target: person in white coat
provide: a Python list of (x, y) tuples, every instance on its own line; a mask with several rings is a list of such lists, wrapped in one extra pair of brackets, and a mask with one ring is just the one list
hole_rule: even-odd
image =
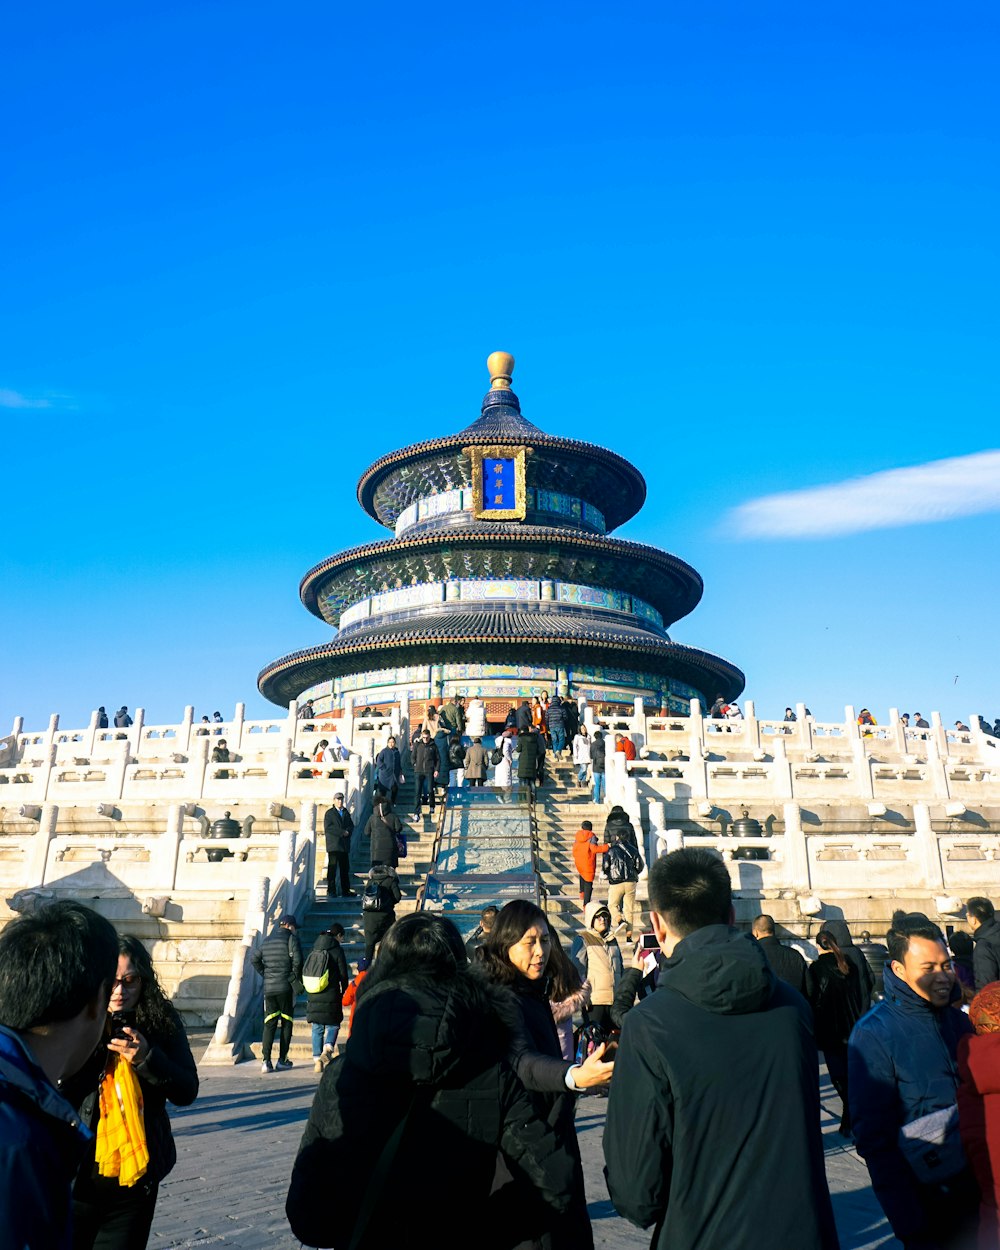
[(588, 788), (588, 772), (591, 761), (591, 742), (586, 725), (581, 724), (577, 733), (574, 737), (572, 746), (573, 754), (573, 762), (577, 769), (578, 785), (582, 788)]
[(500, 793), (501, 801), (507, 801), (511, 795), (513, 779), (513, 758), (516, 735), (516, 730), (512, 728), (504, 731), (503, 735), (497, 739), (497, 745), (501, 748), (503, 755), (501, 760), (495, 767), (493, 785)]

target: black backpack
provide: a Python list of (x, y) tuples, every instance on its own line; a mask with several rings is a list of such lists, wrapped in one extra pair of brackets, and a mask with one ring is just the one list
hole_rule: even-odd
[(464, 767), (465, 757), (465, 750), (460, 743), (454, 743), (449, 749), (449, 761), (453, 769), (460, 769)]
[(619, 884), (638, 881), (639, 875), (643, 867), (643, 862), (640, 855), (629, 843), (619, 842), (611, 846), (606, 855), (607, 873), (608, 881), (612, 884)]
[(329, 987), (329, 951), (325, 949), (314, 949), (306, 959), (302, 972), (302, 980), (307, 994), (316, 994), (324, 992)]
[(362, 910), (366, 912), (383, 912), (392, 910), (392, 901), (388, 891), (375, 879), (369, 878), (366, 884), (362, 899)]
[(504, 756), (502, 747), (498, 745), (492, 751), (490, 757), (490, 761), (492, 765), (496, 766), (502, 763)]

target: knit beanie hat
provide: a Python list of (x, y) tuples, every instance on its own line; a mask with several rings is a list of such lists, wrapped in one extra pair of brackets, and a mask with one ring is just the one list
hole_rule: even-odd
[(973, 999), (969, 1008), (969, 1017), (978, 1034), (1000, 1032), (1000, 981), (995, 981), (984, 987)]

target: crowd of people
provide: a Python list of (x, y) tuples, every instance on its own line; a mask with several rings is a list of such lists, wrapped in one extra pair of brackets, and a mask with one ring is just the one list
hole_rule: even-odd
[[(633, 934), (604, 901), (589, 899), (572, 953), (564, 952), (543, 911), (524, 898), (487, 908), (468, 943), (448, 918), (421, 911), (389, 923), (351, 980), (337, 923), (320, 935), (304, 960), (294, 917), (285, 915), (254, 956), (265, 981), (265, 1054), (279, 1037), (278, 1069), (286, 1065), (295, 991), (304, 986), (319, 1084), (291, 1174), (286, 1210), (293, 1231), (307, 1246), (425, 1246), (426, 1222), (398, 1220), (399, 1209), (421, 1210), (448, 1168), (448, 1197), (433, 1207), (434, 1240), (462, 1245), (471, 1228), (484, 1247), (587, 1250), (594, 1245), (575, 1123), (577, 1099), (589, 1092), (608, 1097), (603, 1149), (609, 1197), (622, 1216), (652, 1231), (655, 1249), (750, 1250), (762, 1239), (801, 1250), (836, 1250), (838, 1239), (824, 1167), (819, 1078), (820, 1052), (844, 1107), (840, 1133), (853, 1138), (890, 1225), (907, 1250), (986, 1250), (1000, 1246), (1000, 925), (989, 899), (969, 899), (970, 984), (955, 974), (958, 957), (937, 925), (921, 913), (896, 912), (885, 943), (854, 943), (844, 920), (827, 919), (815, 940), (820, 953), (812, 963), (778, 937), (773, 917), (761, 914), (746, 934), (735, 927), (729, 870), (712, 852), (687, 848), (659, 858), (649, 872), (650, 934)], [(16, 919), (0, 935), (0, 1171), (6, 1242), (33, 1250), (124, 1250), (147, 1245), (161, 1183), (177, 1161), (166, 1103), (188, 1106), (198, 1095), (198, 1075), (182, 1022), (162, 990), (147, 949), (82, 904), (57, 901)], [(614, 842), (583, 827), (585, 857)], [(348, 1009), (351, 1035), (338, 1054), (337, 1037)]]

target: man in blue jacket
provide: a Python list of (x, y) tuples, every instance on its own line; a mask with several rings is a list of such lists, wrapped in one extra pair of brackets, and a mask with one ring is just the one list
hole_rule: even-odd
[(727, 866), (713, 852), (688, 848), (657, 859), (649, 871), (650, 920), (663, 958), (657, 989), (624, 1016), (603, 1141), (609, 1192), (617, 1211), (641, 1227), (655, 1226), (650, 1250), (759, 1250), (762, 1244), (781, 1250), (836, 1250), (839, 1245), (826, 1178), (820, 1124), (818, 1063), (810, 1009), (800, 994), (776, 978), (754, 938), (732, 928), (731, 886)]
[[(973, 1244), (979, 1196), (974, 1181), (959, 1154), (957, 1172), (948, 1166), (946, 1150), (937, 1151), (931, 1160), (950, 1173), (936, 1182), (919, 1178), (901, 1144), (901, 1129), (910, 1125), (909, 1138), (920, 1139), (922, 1118), (955, 1108), (958, 1079), (956, 1054), (959, 1038), (974, 1031), (967, 1016), (952, 1005), (961, 995), (951, 964), (951, 958), (940, 929), (923, 914), (896, 912), (887, 939), (889, 957), (883, 969), (884, 999), (857, 1022), (848, 1044), (848, 1097), (858, 1153), (865, 1159), (877, 1197), (897, 1237), (908, 1250), (941, 1250)], [(940, 1127), (933, 1122), (927, 1126), (928, 1136)], [(958, 1133), (956, 1110), (952, 1132)]]
[(73, 901), (57, 902), (10, 923), (0, 935), (0, 1208), (3, 1224), (0, 1243), (21, 1250), (69, 1250), (72, 1243), (71, 1184), (93, 1136), (55, 1086), (78, 1071), (97, 1047), (107, 1019), (108, 1003), (118, 963), (118, 941), (114, 928), (105, 918)]

